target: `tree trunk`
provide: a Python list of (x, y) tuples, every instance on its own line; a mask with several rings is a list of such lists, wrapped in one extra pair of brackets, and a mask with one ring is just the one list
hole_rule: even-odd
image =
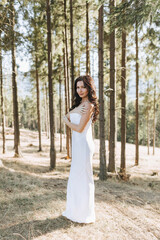
[(60, 152), (62, 152), (62, 110), (61, 101), (62, 95), (61, 97), (62, 93), (61, 95), (62, 92), (62, 89), (61, 84), (62, 86), (61, 82), (62, 84), (61, 76), (59, 76), (59, 99), (60, 113)]
[(87, 0), (86, 2), (86, 75), (89, 75), (90, 73), (90, 66), (89, 51), (89, 4)]
[[(110, 94), (110, 134), (109, 153), (109, 162), (108, 171), (111, 172), (115, 172), (115, 140), (116, 142), (115, 135), (116, 135), (115, 128), (115, 89), (115, 50), (115, 28), (110, 34), (110, 87), (112, 90)], [(114, 5), (115, 5), (115, 0), (110, 0), (110, 13), (112, 13)], [(110, 28), (111, 30), (111, 27)]]
[(37, 39), (37, 30), (36, 17), (36, 13), (34, 8), (34, 18), (35, 24), (34, 28), (36, 29), (34, 29), (35, 33), (35, 66), (36, 70), (35, 68), (36, 72), (36, 85), (37, 101), (37, 113), (38, 125), (39, 141), (39, 151), (42, 151), (41, 140), (41, 123), (40, 108), (40, 100), (39, 85), (39, 81), (38, 66), (38, 54)]
[(39, 141), (39, 151), (42, 151), (41, 140), (41, 123), (40, 108), (40, 100), (39, 85), (39, 79), (38, 72), (38, 68), (37, 64), (38, 66), (38, 62), (37, 55), (35, 60), (36, 62), (36, 84), (37, 100), (37, 111), (38, 125)]
[(73, 10), (72, 5), (73, 1), (71, 0), (70, 1), (70, 34), (71, 38), (70, 42), (71, 46), (71, 86), (72, 92), (71, 90), (72, 94), (72, 103), (73, 105), (74, 90), (74, 56), (73, 41), (74, 41), (73, 38)]
[(149, 154), (150, 141), (150, 137), (149, 122), (149, 81), (148, 79), (147, 86), (147, 142), (148, 156), (150, 153)]
[(153, 115), (153, 156), (155, 153), (155, 145), (156, 131), (156, 76), (154, 79), (154, 101), (153, 112), (154, 110)]
[[(64, 74), (64, 80), (65, 94), (65, 114), (67, 114), (68, 105), (68, 101), (67, 94), (68, 93), (67, 88), (67, 75), (66, 64), (65, 49), (65, 43), (64, 41), (63, 55), (63, 60)], [(66, 139), (66, 150), (67, 148), (67, 137)]]
[(66, 6), (66, 0), (64, 0), (64, 14), (65, 26), (65, 30), (64, 28), (65, 32), (65, 41), (64, 39), (65, 43), (65, 49), (66, 55), (65, 53), (66, 61), (67, 77), (67, 81), (68, 89), (67, 87), (68, 91), (68, 108), (67, 110), (71, 109), (70, 108), (70, 87), (69, 72), (69, 67), (68, 52), (68, 44), (67, 29), (67, 23), (66, 25), (67, 21)]
[(139, 61), (138, 50), (138, 22), (136, 21), (135, 37), (136, 49), (136, 137), (135, 142), (136, 148), (135, 161), (135, 165), (138, 165), (139, 163), (139, 148), (138, 135), (138, 131), (139, 115), (138, 108), (139, 96), (138, 91), (139, 91), (138, 87), (139, 89), (139, 66), (138, 59)]
[[(125, 150), (126, 142), (126, 32), (124, 28), (122, 31), (122, 54), (121, 71), (121, 161), (120, 172), (125, 174), (126, 170), (126, 154)], [(123, 1), (124, 3), (124, 0)]]
[[(65, 114), (67, 114), (68, 110), (68, 92), (67, 77), (67, 72), (66, 57), (65, 45), (65, 41), (63, 38), (64, 42), (63, 55), (64, 74), (64, 78), (65, 94)], [(69, 142), (70, 141), (69, 134), (69, 128), (66, 124), (66, 144), (67, 154), (66, 159), (69, 159), (70, 157), (70, 150), (69, 145), (70, 147)]]
[(48, 92), (47, 85), (45, 82), (45, 94), (44, 92), (45, 98), (45, 115), (46, 129), (46, 134), (49, 139), (49, 116), (48, 101)]
[(14, 4), (14, 0), (11, 0), (11, 25), (12, 33), (11, 44), (12, 62), (12, 80), (13, 98), (13, 110), (14, 128), (14, 143), (15, 153), (15, 157), (18, 157), (19, 155), (19, 146), (20, 142), (19, 129), (19, 122), (18, 109), (18, 105), (17, 88), (16, 71), (16, 58), (15, 54), (16, 50), (15, 47), (15, 35), (14, 31), (15, 23), (15, 13)]
[[(67, 72), (66, 70), (67, 75), (66, 80), (67, 80), (67, 84), (68, 88), (67, 87), (68, 93), (67, 92), (68, 101), (68, 107), (67, 112), (69, 111), (70, 107), (70, 83), (69, 68), (69, 64), (68, 49), (68, 45), (67, 28), (67, 17), (66, 0), (64, 0), (64, 11), (65, 27), (65, 52), (66, 62), (66, 66)], [(67, 126), (66, 125), (67, 133), (67, 158), (70, 158), (70, 154), (71, 150), (70, 148), (71, 144), (70, 145), (71, 141), (71, 129)]]
[(3, 90), (3, 79), (2, 64), (2, 53), (1, 38), (1, 33), (0, 35), (0, 85), (1, 89), (0, 87), (1, 101), (1, 110), (2, 126), (2, 134), (3, 144), (3, 148), (2, 152), (4, 155), (5, 151), (5, 118), (4, 109), (4, 105)]
[(51, 24), (50, 7), (50, 0), (46, 0), (46, 4), (47, 20), (47, 36), (48, 54), (48, 75), (49, 93), (49, 108), (50, 126), (50, 169), (54, 169), (56, 166), (56, 157), (55, 140), (55, 133), (54, 112), (53, 95), (53, 89), (52, 72), (52, 51), (51, 34)]
[(104, 89), (103, 70), (103, 32), (104, 34), (103, 27), (103, 4), (99, 9), (99, 18), (98, 16), (99, 22), (99, 31), (98, 29), (99, 35), (99, 75), (99, 95), (100, 113), (99, 119), (100, 133), (100, 137), (99, 135), (100, 141), (100, 172), (99, 176), (100, 180), (104, 180), (107, 178), (106, 169), (106, 155), (105, 136), (105, 127), (104, 108), (104, 94), (103, 87)]
[(108, 153), (110, 148), (109, 146), (110, 146), (109, 142), (110, 144), (110, 99), (108, 99)]
[(48, 136), (47, 133), (47, 115), (46, 117), (47, 113), (47, 109), (46, 96), (46, 83), (44, 83), (43, 93), (44, 97), (44, 131), (46, 132), (46, 136)]

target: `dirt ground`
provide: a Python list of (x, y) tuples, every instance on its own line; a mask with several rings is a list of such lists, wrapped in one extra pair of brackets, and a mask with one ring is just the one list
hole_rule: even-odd
[[(37, 133), (26, 130), (21, 130), (21, 158), (14, 158), (13, 143), (13, 129), (7, 129), (6, 140), (6, 154), (0, 154), (0, 240), (19, 240), (23, 239), (28, 240), (34, 239), (35, 240), (97, 240), (155, 240), (160, 239), (160, 149), (156, 148), (154, 157), (152, 154), (152, 149), (150, 149), (150, 155), (147, 155), (147, 148), (140, 145), (140, 159), (139, 166), (134, 165), (135, 146), (127, 143), (126, 152), (127, 173), (131, 175), (128, 182), (120, 180), (115, 177), (109, 178), (105, 181), (100, 181), (98, 177), (99, 169), (99, 141), (95, 140), (96, 151), (94, 155), (93, 164), (95, 187), (95, 200), (96, 222), (89, 224), (79, 224), (68, 220), (61, 215), (65, 208), (66, 200), (66, 190), (71, 161), (63, 159), (66, 155), (65, 148), (65, 139), (63, 136), (63, 152), (59, 153), (59, 134), (56, 135), (57, 161), (57, 165), (55, 171), (49, 171), (49, 140), (43, 132), (42, 143), (43, 151), (38, 153), (38, 137)], [(116, 148), (116, 169), (119, 170), (120, 162), (120, 143), (118, 142)], [(0, 153), (2, 153), (2, 139), (0, 135)], [(108, 149), (107, 145), (106, 141), (106, 149)]]

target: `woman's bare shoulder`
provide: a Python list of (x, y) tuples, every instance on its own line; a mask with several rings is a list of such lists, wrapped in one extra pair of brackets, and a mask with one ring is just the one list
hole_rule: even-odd
[(77, 107), (73, 108), (73, 109), (69, 111), (69, 113), (76, 112), (78, 107)]
[(85, 102), (84, 105), (85, 107), (91, 110), (94, 108), (94, 104), (90, 102)]
[(93, 104), (90, 102), (84, 102), (82, 113), (85, 114), (88, 112), (88, 115), (90, 112), (90, 114), (94, 112), (94, 104)]

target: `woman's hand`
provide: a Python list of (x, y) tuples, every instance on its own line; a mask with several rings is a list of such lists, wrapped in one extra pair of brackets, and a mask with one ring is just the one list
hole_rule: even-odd
[(81, 113), (83, 114), (87, 112), (89, 108), (87, 107), (86, 107), (85, 103), (81, 106), (80, 110), (80, 114)]

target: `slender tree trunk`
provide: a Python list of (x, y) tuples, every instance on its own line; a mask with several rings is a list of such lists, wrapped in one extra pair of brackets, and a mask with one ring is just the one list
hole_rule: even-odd
[(90, 73), (90, 64), (89, 49), (89, 5), (88, 0), (86, 2), (86, 75), (89, 75)]
[(43, 89), (43, 102), (44, 108), (43, 115), (42, 120), (43, 118), (42, 131), (45, 131), (47, 137), (47, 131), (46, 116), (46, 112), (47, 114), (46, 109), (46, 103), (45, 88), (45, 84), (44, 82)]
[(139, 109), (138, 111), (139, 104), (138, 106), (139, 98), (139, 92), (138, 94), (139, 90), (139, 66), (138, 59), (139, 61), (138, 50), (138, 22), (136, 21), (135, 37), (136, 47), (136, 138), (135, 142), (136, 148), (135, 161), (135, 165), (138, 165), (139, 163), (139, 145), (138, 134), (139, 126), (138, 128), (139, 120)]
[[(115, 172), (115, 140), (116, 142), (115, 135), (116, 135), (115, 128), (115, 98), (116, 100), (115, 93), (115, 54), (115, 30), (113, 30), (110, 34), (110, 87), (112, 90), (110, 94), (110, 134), (109, 153), (109, 162), (108, 171), (111, 172)], [(113, 8), (115, 5), (115, 0), (110, 0), (110, 13), (112, 13), (113, 9)]]
[(103, 87), (104, 89), (103, 80), (103, 40), (103, 4), (99, 9), (99, 48), (98, 47), (99, 51), (99, 94), (100, 112), (99, 122), (100, 126), (100, 137), (99, 135), (100, 141), (100, 172), (99, 176), (101, 180), (105, 180), (107, 178), (106, 171), (106, 156), (105, 137), (105, 127), (104, 108), (104, 94)]
[(110, 148), (110, 146), (109, 148), (110, 144), (110, 98), (108, 101), (108, 153)]
[(51, 24), (50, 7), (50, 0), (46, 0), (47, 21), (47, 36), (48, 54), (48, 74), (49, 92), (49, 108), (50, 126), (50, 169), (54, 169), (56, 166), (56, 157), (55, 140), (55, 129), (54, 116), (54, 112), (53, 95), (53, 89), (52, 72), (52, 50), (51, 33)]
[(36, 56), (36, 84), (37, 100), (37, 111), (38, 125), (39, 141), (39, 151), (42, 151), (41, 140), (41, 123), (40, 108), (40, 100), (39, 85), (39, 79), (38, 72), (37, 61), (38, 61)]
[(155, 153), (155, 145), (156, 131), (156, 76), (154, 79), (154, 101), (153, 112), (154, 110), (153, 115), (153, 156)]
[(62, 89), (61, 84), (62, 86), (61, 82), (62, 84), (61, 76), (59, 76), (59, 99), (60, 113), (60, 152), (62, 152), (62, 107), (61, 102), (62, 97), (61, 94), (62, 96), (61, 92), (62, 94)]
[(150, 154), (149, 150), (150, 144), (150, 137), (149, 122), (149, 81), (148, 79), (147, 86), (147, 141), (148, 155)]
[[(114, 92), (115, 90), (115, 148), (116, 150), (117, 142), (117, 131), (118, 133), (117, 128), (117, 112), (118, 110), (116, 105), (117, 103), (116, 99), (117, 101), (116, 97), (117, 99), (116, 94), (116, 90), (117, 82), (118, 82), (116, 77), (117, 75), (117, 69), (116, 68), (117, 62), (116, 53), (115, 56), (115, 87)], [(115, 30), (115, 47), (116, 45), (116, 28)]]
[(67, 81), (68, 89), (67, 87), (68, 93), (68, 111), (70, 108), (70, 87), (69, 72), (69, 67), (68, 52), (68, 44), (67, 29), (67, 23), (66, 25), (67, 21), (66, 6), (66, 0), (64, 0), (64, 12), (65, 28), (65, 41), (64, 39), (65, 43), (65, 51), (66, 55), (65, 53), (66, 61), (67, 77)]
[(45, 107), (46, 105), (45, 109), (46, 121), (45, 119), (46, 123), (46, 132), (48, 139), (50, 137), (49, 134), (49, 116), (48, 101), (48, 92), (47, 85), (45, 82)]
[(34, 25), (35, 29), (34, 28), (35, 32), (35, 66), (36, 70), (35, 68), (36, 72), (36, 85), (37, 101), (37, 113), (38, 125), (39, 141), (39, 151), (42, 151), (41, 140), (41, 123), (40, 108), (40, 100), (39, 85), (39, 81), (38, 66), (38, 54), (37, 39), (37, 30), (36, 17), (36, 13), (34, 8), (34, 13), (35, 27)]
[[(64, 73), (64, 79), (65, 93), (65, 114), (67, 114), (68, 105), (68, 101), (67, 92), (68, 94), (67, 87), (67, 74), (66, 63), (65, 48), (65, 43), (64, 41), (63, 55), (63, 59)], [(66, 150), (67, 148), (67, 137), (66, 139)]]
[(72, 92), (71, 90), (72, 94), (71, 94), (72, 96), (72, 103), (73, 105), (74, 90), (74, 55), (73, 40), (74, 42), (73, 37), (73, 10), (72, 6), (73, 0), (70, 0), (70, 32), (71, 38), (70, 42), (71, 46), (71, 86)]
[[(65, 40), (64, 42), (63, 55), (64, 74), (64, 78), (65, 94), (65, 114), (67, 114), (68, 110), (68, 92), (67, 77), (67, 72), (66, 57), (65, 44)], [(70, 154), (69, 141), (70, 141), (69, 134), (69, 128), (66, 124), (66, 141), (67, 157), (65, 158), (69, 159), (70, 158)]]
[[(122, 31), (122, 54), (121, 71), (121, 161), (120, 172), (124, 174), (126, 173), (126, 154), (125, 150), (126, 142), (126, 32), (124, 28)], [(121, 1), (124, 2), (125, 0)]]
[[(47, 109), (46, 107), (47, 114), (46, 119), (47, 117), (47, 132), (48, 130), (47, 134), (48, 138), (50, 137), (50, 133), (49, 122), (49, 109), (48, 105), (49, 107), (48, 102), (48, 92), (49, 90), (47, 88), (47, 83), (46, 85), (46, 99)], [(47, 90), (48, 90), (48, 91), (47, 92)]]
[(19, 146), (20, 142), (19, 131), (19, 122), (18, 109), (18, 105), (17, 88), (16, 71), (16, 56), (15, 51), (16, 53), (15, 44), (15, 35), (14, 31), (15, 23), (15, 13), (14, 4), (14, 0), (11, 0), (11, 24), (12, 34), (11, 43), (12, 61), (12, 80), (13, 98), (13, 110), (14, 128), (14, 143), (15, 153), (15, 157), (18, 157), (19, 155)]
[[(70, 107), (70, 85), (69, 68), (69, 64), (68, 49), (68, 45), (67, 28), (67, 17), (66, 0), (64, 0), (64, 11), (65, 27), (65, 52), (66, 62), (66, 66), (67, 72), (66, 70), (67, 76), (67, 83), (68, 89), (67, 87), (68, 93), (67, 92), (68, 101), (68, 105), (67, 103), (68, 107), (67, 112), (69, 111)], [(67, 158), (70, 158), (70, 154), (71, 150), (70, 145), (71, 147), (71, 129), (67, 126), (66, 125), (67, 133)]]
[(0, 86), (1, 102), (1, 110), (2, 126), (2, 134), (3, 144), (3, 148), (2, 152), (4, 155), (5, 151), (5, 118), (4, 109), (4, 105), (3, 90), (3, 79), (2, 64), (2, 53), (1, 38), (1, 33), (0, 35)]

